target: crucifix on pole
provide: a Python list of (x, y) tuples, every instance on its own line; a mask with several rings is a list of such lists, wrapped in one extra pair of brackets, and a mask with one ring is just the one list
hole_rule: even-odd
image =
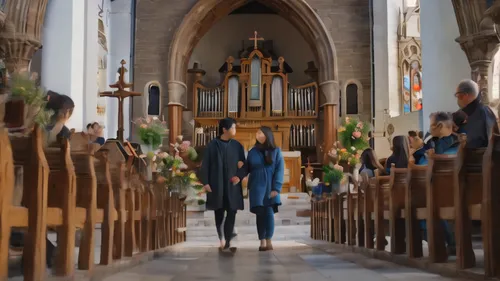
[(255, 37), (251, 38), (248, 39), (254, 41), (254, 48), (255, 50), (258, 49), (258, 41), (262, 41), (265, 39), (261, 37), (258, 37), (258, 35), (257, 31), (254, 31), (254, 36)]
[(125, 82), (125, 74), (126, 70), (124, 66), (127, 62), (123, 59), (121, 62), (121, 67), (119, 70), (119, 80), (114, 84), (110, 85), (111, 88), (118, 90), (114, 91), (109, 91), (101, 92), (100, 95), (102, 97), (113, 97), (118, 99), (118, 121), (117, 140), (123, 143), (124, 139), (124, 135), (123, 137), (124, 130), (123, 103), (125, 98), (137, 96), (141, 96), (143, 93), (128, 91), (124, 89), (130, 88), (134, 84)]

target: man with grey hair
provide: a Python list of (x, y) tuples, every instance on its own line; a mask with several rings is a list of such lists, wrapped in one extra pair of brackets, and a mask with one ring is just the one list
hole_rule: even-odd
[(489, 107), (481, 103), (478, 84), (472, 80), (468, 79), (461, 81), (458, 85), (454, 96), (457, 98), (457, 103), (461, 110), (467, 114), (467, 121), (464, 127), (464, 129), (467, 135), (467, 141), (466, 148), (483, 148), (488, 146), (489, 139), (490, 139), (493, 127), (496, 126), (496, 117)]

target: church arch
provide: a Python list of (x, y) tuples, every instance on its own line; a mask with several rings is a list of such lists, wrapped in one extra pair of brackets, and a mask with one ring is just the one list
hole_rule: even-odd
[(340, 102), (341, 100), (341, 116), (353, 115), (357, 115), (363, 112), (363, 85), (359, 80), (355, 79), (349, 79), (343, 83), (343, 87), (342, 88)]
[[(199, 0), (185, 17), (175, 34), (170, 48), (169, 59), (169, 77), (168, 82), (169, 104), (182, 104), (182, 96), (186, 94), (186, 76), (189, 60), (194, 49), (198, 42), (209, 29), (219, 20), (248, 2), (247, 0)], [(286, 19), (297, 28), (304, 38), (310, 43), (315, 57), (319, 64), (319, 70), (318, 81), (324, 90), (322, 91), (326, 98), (326, 103), (333, 104), (338, 104), (338, 72), (335, 47), (332, 39), (318, 15), (305, 0), (290, 1), (286, 0), (256, 0), (277, 11), (279, 15)]]

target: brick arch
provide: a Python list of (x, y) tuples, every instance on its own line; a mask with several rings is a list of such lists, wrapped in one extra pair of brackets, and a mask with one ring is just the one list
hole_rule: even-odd
[[(199, 41), (204, 35), (217, 21), (226, 16), (236, 9), (242, 6), (248, 2), (247, 0), (199, 0), (185, 17), (176, 32), (171, 44), (169, 56), (169, 95), (174, 91), (178, 94), (169, 98), (171, 103), (179, 103), (181, 90), (178, 88), (186, 88), (185, 84), (189, 59), (195, 47)], [(335, 47), (332, 39), (318, 15), (309, 5), (305, 0), (256, 0), (277, 11), (279, 15), (286, 19), (299, 30), (302, 35), (310, 44), (316, 59), (319, 63), (319, 82), (327, 84), (338, 80), (338, 72)], [(327, 101), (332, 100), (327, 97)]]

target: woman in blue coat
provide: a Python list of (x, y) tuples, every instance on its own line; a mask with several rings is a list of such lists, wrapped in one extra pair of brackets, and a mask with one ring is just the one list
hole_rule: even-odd
[(282, 188), (284, 171), (284, 160), (280, 149), (276, 147), (272, 130), (268, 127), (263, 126), (256, 132), (256, 145), (249, 151), (247, 159), (249, 176), (248, 185), (249, 193), (250, 211), (257, 215), (257, 229), (260, 242), (259, 251), (263, 251), (272, 250), (272, 239), (274, 232), (274, 213), (278, 212), (278, 206), (281, 205), (280, 194)]

